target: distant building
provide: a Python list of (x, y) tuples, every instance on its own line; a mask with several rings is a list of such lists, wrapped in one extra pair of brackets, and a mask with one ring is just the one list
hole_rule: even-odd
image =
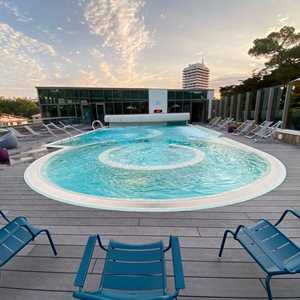
[(191, 64), (187, 67), (183, 69), (182, 80), (182, 85), (183, 89), (208, 89), (209, 83), (209, 74), (210, 72), (206, 65), (202, 62), (203, 63), (199, 63)]
[(191, 89), (187, 90), (179, 89), (160, 89), (138, 88), (120, 88), (98, 87), (37, 87), (38, 95), (43, 120), (64, 119), (75, 120), (86, 123), (90, 123), (97, 119), (103, 122), (105, 115), (138, 114), (167, 113), (179, 113), (186, 112), (190, 113), (192, 122), (205, 122), (210, 115), (209, 109), (213, 98), (213, 90), (205, 89)]

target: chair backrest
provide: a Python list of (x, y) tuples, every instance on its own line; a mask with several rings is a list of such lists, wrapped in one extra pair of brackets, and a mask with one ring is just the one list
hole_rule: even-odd
[(100, 289), (116, 290), (143, 292), (147, 292), (151, 294), (152, 291), (159, 290), (164, 295), (166, 291), (166, 278), (163, 243), (161, 242), (144, 245), (128, 245), (113, 241), (111, 241), (108, 247), (109, 250), (105, 261), (103, 273), (100, 285)]
[(24, 125), (24, 128), (29, 132), (32, 134), (38, 136), (36, 135), (41, 135), (39, 133), (34, 130), (29, 126), (28, 125)]
[(15, 129), (16, 128), (11, 127), (7, 129), (10, 130), (16, 137), (21, 138), (25, 136), (25, 135), (22, 134)]
[(276, 129), (281, 127), (282, 123), (282, 121), (280, 121), (276, 122), (276, 123), (271, 126)]
[(21, 216), (13, 220), (0, 229), (0, 266), (4, 265), (8, 261), (28, 243), (32, 239), (32, 235), (24, 228), (19, 225), (24, 224), (24, 220)]

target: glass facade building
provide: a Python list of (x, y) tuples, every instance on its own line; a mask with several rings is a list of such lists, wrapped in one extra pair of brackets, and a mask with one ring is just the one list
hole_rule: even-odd
[[(149, 113), (149, 89), (143, 88), (99, 88), (65, 87), (37, 87), (39, 102), (43, 119), (68, 118), (76, 119), (81, 122), (89, 123), (97, 119), (103, 121), (106, 114), (145, 114)], [(208, 90), (195, 90), (169, 89), (167, 92), (167, 108), (168, 112), (190, 112), (192, 122), (206, 122), (208, 115)]]

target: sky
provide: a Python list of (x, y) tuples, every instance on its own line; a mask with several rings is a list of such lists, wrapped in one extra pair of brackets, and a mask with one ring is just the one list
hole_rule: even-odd
[(300, 0), (119, 0), (0, 0), (0, 96), (19, 96), (36, 97), (35, 86), (75, 86), (181, 88), (181, 79), (182, 69), (189, 64), (204, 60), (211, 73), (210, 87), (218, 91), (220, 86), (235, 84), (251, 75), (253, 71), (263, 67), (264, 59), (251, 58), (247, 53), (255, 38), (263, 37), (285, 25), (291, 25), (300, 31)]

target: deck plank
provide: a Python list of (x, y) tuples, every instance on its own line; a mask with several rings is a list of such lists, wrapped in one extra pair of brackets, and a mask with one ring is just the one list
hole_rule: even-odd
[[(260, 218), (267, 218), (274, 222), (286, 208), (300, 209), (300, 148), (275, 142), (265, 143), (256, 143), (241, 137), (233, 138), (267, 152), (281, 160), (287, 168), (287, 177), (283, 184), (274, 190), (255, 199), (235, 205), (204, 210), (178, 213), (136, 213), (96, 210), (68, 205), (48, 199), (34, 192), (24, 183), (23, 176), (27, 164), (10, 167), (0, 167), (0, 209), (4, 210), (10, 217), (21, 215), (27, 216), (33, 225), (49, 228), (57, 245), (58, 257), (53, 257), (45, 236), (40, 237), (33, 243), (18, 254), (13, 260), (3, 267), (0, 282), (0, 290), (1, 300), (41, 300), (65, 300), (72, 299), (73, 282), (88, 234), (101, 233), (105, 244), (111, 238), (129, 242), (149, 242), (161, 239), (167, 243), (169, 234), (179, 235), (181, 243), (187, 286), (179, 299), (184, 300), (267, 299), (262, 280), (265, 275), (247, 254), (233, 239), (228, 240), (222, 261), (217, 258), (218, 249), (224, 230), (228, 228), (233, 229), (240, 224), (252, 224)], [(274, 279), (272, 286), (275, 299), (295, 300), (300, 298), (299, 276)], [(96, 287), (103, 262), (104, 253), (96, 249), (90, 270), (89, 287)], [(300, 242), (300, 222), (292, 217), (288, 217), (282, 225), (283, 231), (297, 242)], [(168, 255), (167, 269), (171, 274), (170, 256)]]

